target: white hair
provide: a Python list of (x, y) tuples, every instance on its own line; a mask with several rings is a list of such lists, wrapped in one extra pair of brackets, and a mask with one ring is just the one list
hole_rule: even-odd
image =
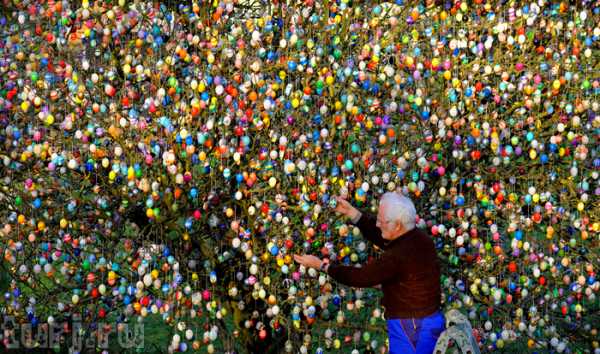
[(410, 230), (415, 227), (416, 213), (415, 207), (411, 199), (397, 192), (388, 192), (383, 194), (380, 200), (380, 208), (385, 202), (386, 207), (384, 211), (384, 216), (387, 221), (397, 221), (403, 224), (406, 229)]

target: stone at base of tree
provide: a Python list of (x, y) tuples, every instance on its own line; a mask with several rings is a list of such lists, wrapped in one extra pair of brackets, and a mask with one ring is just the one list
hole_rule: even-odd
[(445, 314), (447, 330), (443, 331), (437, 341), (434, 351), (434, 353), (446, 353), (450, 340), (453, 340), (461, 353), (468, 354), (480, 354), (480, 351), (476, 341), (472, 334), (472, 328), (468, 319), (456, 309), (452, 309)]

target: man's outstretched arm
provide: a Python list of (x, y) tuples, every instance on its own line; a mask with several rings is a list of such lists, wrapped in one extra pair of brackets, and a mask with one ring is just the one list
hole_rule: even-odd
[(374, 260), (359, 268), (353, 266), (329, 265), (326, 273), (338, 282), (349, 286), (361, 288), (372, 287), (385, 282), (397, 275), (397, 270), (399, 266), (397, 256), (392, 254), (387, 255), (385, 253), (381, 258)]

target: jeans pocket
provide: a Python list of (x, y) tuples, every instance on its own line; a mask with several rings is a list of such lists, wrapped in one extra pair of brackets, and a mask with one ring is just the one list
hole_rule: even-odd
[(429, 328), (431, 335), (437, 338), (445, 329), (445, 318), (443, 314), (444, 313), (439, 312), (432, 320), (430, 324), (431, 327)]
[(430, 329), (431, 336), (435, 338), (438, 338), (445, 329), (444, 326), (437, 326)]

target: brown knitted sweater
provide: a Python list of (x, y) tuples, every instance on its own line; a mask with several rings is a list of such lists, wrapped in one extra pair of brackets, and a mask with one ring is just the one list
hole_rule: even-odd
[(331, 264), (327, 271), (332, 278), (341, 283), (349, 286), (361, 288), (372, 287), (381, 284), (383, 292), (382, 304), (385, 309), (385, 319), (426, 317), (441, 308), (440, 265), (433, 241), (429, 235), (416, 227), (392, 241), (388, 241), (382, 238), (381, 231), (376, 225), (376, 220), (374, 216), (363, 211), (362, 215), (356, 224), (364, 237), (384, 250), (383, 254), (360, 268), (352, 266), (346, 266)]

